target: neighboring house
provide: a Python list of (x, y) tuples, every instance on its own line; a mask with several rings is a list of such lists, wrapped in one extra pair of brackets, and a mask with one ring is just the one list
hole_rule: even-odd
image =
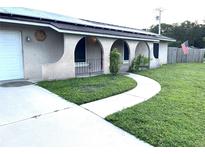
[(137, 55), (142, 54), (151, 58), (150, 64), (150, 68), (154, 68), (162, 64), (167, 64), (167, 47), (169, 41), (174, 41), (176, 40), (149, 32), (132, 28), (125, 27), (102, 23), (79, 19), (46, 12), (23, 8), (0, 8), (0, 80), (24, 79), (39, 80), (47, 80), (71, 78), (84, 75), (91, 74), (109, 73), (109, 59), (110, 51), (114, 48), (118, 48), (121, 53), (121, 71), (127, 71), (132, 61)]

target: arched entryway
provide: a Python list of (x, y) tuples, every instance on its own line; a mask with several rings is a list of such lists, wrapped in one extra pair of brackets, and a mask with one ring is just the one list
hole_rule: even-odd
[(150, 50), (148, 44), (145, 42), (139, 42), (136, 47), (135, 53), (135, 57), (139, 56), (137, 55), (142, 55), (146, 57), (149, 57), (150, 55)]
[(95, 37), (83, 37), (77, 44), (75, 50), (75, 72), (76, 76), (81, 76), (96, 75), (101, 74), (103, 71), (103, 50), (101, 44), (97, 38)]
[[(139, 56), (140, 55), (141, 55), (148, 58), (149, 60), (150, 58), (150, 50), (149, 45), (145, 42), (139, 42), (136, 47), (135, 52), (135, 57)], [(150, 63), (149, 61), (148, 68), (150, 64)]]
[(123, 40), (119, 39), (117, 40), (113, 43), (113, 44), (111, 48), (111, 51), (115, 48), (118, 50), (121, 56), (120, 55), (121, 63), (120, 72), (125, 72), (129, 70), (130, 54), (130, 50), (127, 42)]

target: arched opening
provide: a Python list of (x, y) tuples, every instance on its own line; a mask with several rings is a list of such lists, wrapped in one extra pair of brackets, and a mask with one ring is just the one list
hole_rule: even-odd
[(114, 48), (118, 49), (119, 52), (121, 56), (120, 57), (121, 63), (120, 72), (125, 72), (129, 70), (129, 64), (130, 56), (130, 52), (129, 47), (126, 41), (118, 39), (119, 40), (116, 40), (113, 44), (111, 48), (111, 52)]
[[(139, 42), (135, 50), (135, 57), (139, 57), (137, 56), (141, 55), (148, 58), (149, 60), (150, 58), (150, 49), (147, 43), (145, 42)], [(150, 60), (146, 66), (147, 67), (149, 67), (150, 63)]]
[(149, 54), (150, 52), (148, 44), (145, 42), (139, 42), (136, 48), (135, 53), (135, 57), (140, 56), (138, 55), (142, 55), (146, 57), (149, 57)]
[(77, 44), (75, 48), (75, 72), (76, 76), (84, 76), (97, 75), (102, 73), (103, 71), (103, 50), (101, 44), (97, 38), (95, 37), (83, 37)]

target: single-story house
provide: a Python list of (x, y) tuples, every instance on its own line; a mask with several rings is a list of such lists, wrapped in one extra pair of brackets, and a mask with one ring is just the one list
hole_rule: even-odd
[(24, 8), (4, 7), (0, 9), (0, 81), (5, 80), (21, 79), (36, 80), (47, 80), (71, 78), (90, 74), (94, 74), (109, 73), (109, 67), (110, 63), (109, 59), (110, 51), (114, 48), (118, 48), (121, 53), (121, 71), (127, 71), (132, 61), (137, 55), (141, 54), (150, 58), (149, 68), (154, 68), (167, 63), (167, 54), (168, 42), (176, 40), (153, 33), (137, 29), (114, 25), (80, 19), (65, 16), (52, 13)]

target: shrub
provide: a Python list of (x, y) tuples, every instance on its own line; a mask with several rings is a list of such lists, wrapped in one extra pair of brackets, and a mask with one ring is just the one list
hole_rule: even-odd
[(150, 58), (144, 57), (146, 56), (139, 54), (141, 55), (139, 55), (133, 59), (132, 63), (129, 69), (130, 72), (137, 72), (147, 67), (148, 69), (149, 59)]
[(109, 70), (110, 68), (110, 73), (113, 75), (117, 75), (119, 71), (120, 67), (120, 54), (118, 50), (118, 49), (115, 48), (111, 51), (110, 56), (110, 65)]

